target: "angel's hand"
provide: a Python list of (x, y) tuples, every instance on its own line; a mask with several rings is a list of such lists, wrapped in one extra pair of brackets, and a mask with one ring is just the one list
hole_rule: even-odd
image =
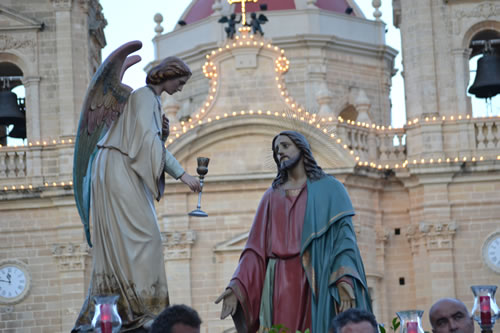
[(189, 173), (184, 173), (180, 178), (181, 181), (185, 184), (194, 192), (201, 192), (201, 187), (199, 179), (188, 174)]
[(223, 304), (221, 314), (221, 320), (225, 319), (228, 315), (233, 315), (235, 314), (237, 309), (238, 303), (237, 297), (231, 289), (226, 289), (215, 301), (216, 305), (217, 304), (222, 300), (223, 300)]
[(166, 141), (168, 137), (170, 132), (169, 125), (169, 120), (164, 113), (162, 116), (162, 141)]

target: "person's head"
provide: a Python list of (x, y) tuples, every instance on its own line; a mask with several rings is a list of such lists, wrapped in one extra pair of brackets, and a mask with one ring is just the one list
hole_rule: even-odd
[(322, 169), (318, 166), (313, 156), (309, 143), (303, 135), (294, 131), (283, 131), (274, 137), (272, 143), (273, 157), (278, 169), (278, 173), (272, 184), (273, 188), (276, 188), (285, 183), (288, 179), (288, 172), (298, 166), (303, 165), (308, 179), (313, 180), (319, 179), (325, 176), (325, 174)]
[(177, 57), (167, 57), (159, 64), (151, 69), (148, 73), (146, 79), (146, 84), (151, 85), (162, 86), (162, 90), (171, 95), (178, 91), (181, 91), (185, 83), (188, 81), (192, 74), (191, 70), (186, 63)]
[(378, 325), (374, 315), (368, 311), (355, 308), (351, 308), (339, 314), (333, 319), (331, 324), (330, 333), (378, 333)]
[(444, 298), (437, 301), (431, 308), (429, 312), (429, 319), (434, 333), (445, 333), (449, 332), (464, 333), (474, 333), (474, 325), (473, 320), (463, 302), (459, 300), (451, 298)]
[(236, 14), (234, 13), (233, 12), (230, 16), (231, 19), (234, 20), (236, 19)]
[(200, 328), (201, 320), (197, 312), (193, 309), (185, 305), (172, 305), (163, 310), (154, 321), (150, 329), (150, 333), (200, 333)]
[(254, 12), (251, 13), (251, 18), (254, 19), (256, 19), (256, 13)]

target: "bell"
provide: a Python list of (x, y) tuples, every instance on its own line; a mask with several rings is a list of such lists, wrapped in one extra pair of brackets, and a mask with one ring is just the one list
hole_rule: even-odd
[(477, 67), (476, 76), (473, 85), (469, 88), (468, 92), (474, 95), (478, 98), (490, 98), (500, 93), (500, 56), (492, 54), (486, 54), (478, 60)]
[(17, 125), (25, 123), (25, 116), (20, 110), (17, 101), (17, 95), (11, 91), (4, 90), (0, 92), (0, 125), (8, 125), (12, 124)]
[(14, 125), (13, 129), (9, 132), (8, 136), (12, 138), (15, 138), (24, 139), (27, 137), (26, 134), (26, 127), (25, 122), (22, 123)]

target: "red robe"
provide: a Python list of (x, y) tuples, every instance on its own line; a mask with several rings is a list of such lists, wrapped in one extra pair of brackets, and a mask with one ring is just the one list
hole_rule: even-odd
[(239, 306), (234, 319), (238, 332), (256, 332), (259, 328), (259, 315), (261, 299), (261, 293), (264, 285), (267, 263), (269, 258), (277, 259), (275, 271), (273, 302), (273, 324), (282, 324), (293, 332), (297, 330), (304, 331), (311, 328), (311, 292), (307, 278), (301, 264), (300, 251), (302, 231), (307, 200), (307, 187), (305, 184), (299, 193), (291, 193), (299, 191), (291, 191), (287, 196), (283, 190), (268, 189), (260, 202), (247, 243), (243, 252), (237, 269), (229, 285), (239, 300)]

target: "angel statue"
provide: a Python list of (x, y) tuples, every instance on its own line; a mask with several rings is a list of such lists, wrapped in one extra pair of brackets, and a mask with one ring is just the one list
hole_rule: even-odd
[(264, 33), (261, 26), (261, 25), (266, 23), (268, 20), (266, 16), (262, 14), (260, 14), (257, 18), (257, 14), (254, 12), (251, 13), (251, 22), (246, 24), (251, 27), (253, 35), (254, 33), (255, 35), (258, 31), (263, 37)]
[(241, 21), (241, 16), (238, 21), (237, 19), (236, 21), (236, 14), (232, 13), (229, 17), (229, 19), (227, 16), (223, 16), (217, 21), (220, 23), (227, 23), (228, 25), (224, 28), (228, 39), (233, 39), (236, 32), (236, 24), (240, 23)]
[(76, 204), (83, 223), (88, 243), (91, 247), (89, 221), (92, 221), (92, 274), (88, 294), (72, 332), (92, 332), (91, 321), (95, 311), (93, 296), (119, 294), (118, 311), (122, 321), (122, 332), (146, 332), (158, 313), (169, 304), (169, 300), (161, 237), (154, 205), (154, 199), (159, 200), (163, 196), (165, 172), (184, 183), (194, 192), (200, 191), (199, 180), (185, 172), (179, 163), (164, 145), (169, 133), (169, 123), (161, 108), (160, 97), (162, 92), (173, 94), (181, 90), (192, 74), (189, 68), (180, 58), (168, 57), (148, 72), (146, 80), (147, 85), (134, 91), (120, 82), (125, 70), (141, 60), (138, 55), (128, 56), (142, 47), (142, 42), (132, 41), (116, 49), (98, 69), (89, 86), (83, 105), (75, 146), (73, 175)]

